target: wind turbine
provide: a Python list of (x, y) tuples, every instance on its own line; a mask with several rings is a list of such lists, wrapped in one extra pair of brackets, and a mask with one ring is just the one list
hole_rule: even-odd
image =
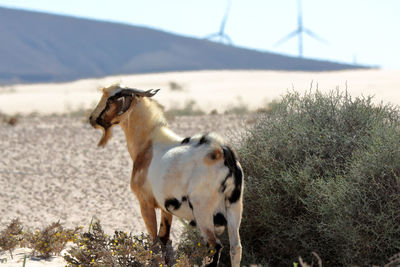
[(303, 27), (303, 20), (302, 11), (301, 0), (297, 0), (298, 6), (298, 14), (297, 21), (298, 25), (296, 30), (295, 30), (284, 37), (275, 44), (275, 47), (280, 45), (287, 41), (293, 37), (298, 36), (298, 49), (299, 57), (303, 57), (303, 33), (304, 33), (317, 40), (324, 43), (328, 43), (327, 42), (312, 31), (310, 29)]
[(224, 33), (226, 22), (228, 18), (231, 6), (231, 0), (228, 0), (228, 1), (224, 16), (221, 23), (220, 27), (219, 32), (211, 34), (205, 37), (205, 39), (211, 40), (215, 40), (219, 41), (223, 43), (228, 43), (226, 44), (232, 45), (232, 41), (230, 37), (226, 34)]

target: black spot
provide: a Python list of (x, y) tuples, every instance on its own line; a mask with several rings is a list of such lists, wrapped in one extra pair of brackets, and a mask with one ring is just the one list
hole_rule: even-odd
[(191, 220), (189, 224), (194, 227), (197, 225), (195, 221), (193, 220)]
[(183, 197), (182, 198), (182, 202), (183, 202), (187, 201), (187, 197), (185, 196)]
[(191, 138), (189, 137), (184, 138), (181, 142), (181, 144), (186, 144), (190, 142)]
[(231, 194), (231, 195), (228, 199), (230, 203), (234, 203), (238, 201), (239, 200), (241, 195), (241, 191), (240, 188), (238, 188), (236, 187)]
[[(233, 173), (235, 187), (233, 191), (228, 199), (230, 203), (234, 203), (238, 201), (240, 199), (241, 195), (241, 189), (242, 185), (243, 173), (241, 169), (237, 164), (237, 160), (235, 155), (233, 151), (227, 146), (223, 146), (222, 149), (223, 149), (224, 159), (224, 165), (228, 167), (229, 171), (230, 171), (227, 177), (227, 178), (231, 176)], [(224, 188), (226, 179), (225, 180), (222, 185), (221, 189), (225, 190), (227, 188)]]
[(215, 226), (225, 226), (227, 225), (227, 221), (225, 217), (222, 213), (216, 213), (218, 214), (214, 215), (213, 220)]
[(222, 193), (224, 193), (226, 189), (227, 186), (226, 185), (227, 180), (232, 176), (232, 172), (230, 169), (229, 172), (227, 176), (225, 178), (221, 184), (220, 191)]
[(188, 201), (190, 209), (193, 210), (193, 206), (191, 202), (189, 201), (191, 200)]
[(210, 140), (208, 140), (206, 135), (203, 135), (200, 139), (197, 145), (198, 146), (203, 145), (201, 144), (206, 144), (210, 143)]
[(177, 201), (179, 200), (175, 198), (171, 198), (166, 200), (165, 201), (164, 205), (167, 211), (171, 212), (170, 207), (172, 206), (173, 209), (171, 210), (176, 210), (180, 208), (181, 204), (181, 202)]

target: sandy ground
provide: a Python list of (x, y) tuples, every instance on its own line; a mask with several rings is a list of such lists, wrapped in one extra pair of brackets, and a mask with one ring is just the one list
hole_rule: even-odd
[[(2, 229), (14, 218), (20, 218), (23, 224), (34, 229), (39, 228), (59, 220), (67, 227), (88, 226), (92, 216), (98, 216), (106, 232), (111, 233), (118, 229), (135, 233), (146, 231), (141, 217), (138, 202), (129, 187), (132, 162), (126, 148), (124, 134), (118, 126), (113, 129), (113, 137), (104, 149), (96, 146), (102, 132), (94, 129), (87, 123), (83, 123), (82, 118), (74, 118), (63, 116), (47, 117), (27, 117), (20, 119), (14, 127), (0, 122), (0, 228)], [(182, 136), (190, 136), (199, 132), (215, 131), (229, 139), (238, 139), (238, 129), (248, 122), (249, 117), (229, 116), (210, 116), (176, 117), (170, 124), (171, 128)], [(47, 266), (64, 266), (65, 264), (59, 257), (49, 261), (41, 261), (29, 259), (29, 266)], [(22, 266), (23, 255), (28, 252), (24, 249), (16, 251), (17, 256), (13, 261), (9, 258), (6, 266)], [(172, 238), (176, 240), (182, 230), (182, 223), (175, 218), (172, 229)], [(7, 255), (0, 255), (0, 259), (5, 258)]]
[[(385, 101), (400, 105), (400, 70), (353, 70), (351, 71), (325, 72), (293, 72), (261, 71), (213, 71), (181, 72), (135, 75), (113, 76), (97, 79), (87, 79), (66, 83), (4, 86), (0, 87), (0, 112), (11, 114), (20, 113), (25, 114), (35, 112), (51, 114), (52, 113), (61, 113), (82, 108), (89, 108), (97, 103), (99, 96), (99, 88), (118, 82), (128, 86), (145, 89), (156, 88), (162, 89), (157, 95), (157, 100), (167, 108), (183, 106), (187, 101), (193, 100), (205, 111), (216, 109), (221, 112), (233, 105), (244, 103), (250, 108), (255, 109), (262, 106), (266, 103), (278, 98), (289, 90), (294, 90), (303, 92), (311, 87), (323, 91), (327, 91), (337, 88), (342, 90), (347, 89), (352, 96), (369, 95), (375, 95), (375, 102)], [(171, 83), (175, 83), (181, 86), (182, 90), (171, 90)]]

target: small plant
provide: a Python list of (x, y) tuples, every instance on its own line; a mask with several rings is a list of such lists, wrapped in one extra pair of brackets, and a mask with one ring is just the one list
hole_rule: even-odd
[(16, 122), (17, 124), (19, 118), (17, 118), (19, 117), (15, 115), (13, 116), (9, 116), (0, 112), (0, 123), (2, 122), (12, 126), (16, 125)]
[(60, 255), (61, 251), (66, 247), (67, 242), (76, 240), (77, 234), (81, 228), (77, 226), (74, 230), (68, 229), (64, 229), (60, 223), (61, 222), (55, 222), (45, 228), (41, 231), (37, 230), (33, 232), (28, 230), (24, 235), (23, 245), (33, 249), (33, 254), (43, 258), (48, 258), (53, 255)]
[(167, 266), (166, 262), (170, 265), (180, 262), (184, 262), (186, 258), (182, 257), (177, 259), (171, 258), (166, 258), (159, 244), (153, 244), (148, 235), (143, 234), (136, 236), (120, 231), (115, 231), (114, 235), (110, 236), (104, 233), (99, 220), (95, 219), (91, 224), (89, 231), (79, 235), (74, 241), (76, 246), (72, 247), (64, 257), (70, 266), (90, 266), (88, 265), (102, 266)]
[(203, 241), (198, 230), (190, 226), (186, 226), (185, 230), (178, 245), (178, 250), (181, 254), (186, 256), (188, 261), (187, 264), (190, 266), (199, 265), (197, 266), (202, 266), (203, 260), (210, 256), (211, 252), (203, 242)]
[(247, 105), (240, 96), (237, 99), (237, 103), (236, 103), (229, 105), (225, 111), (225, 114), (232, 114), (241, 115), (249, 113), (250, 111)]
[(11, 222), (4, 230), (0, 232), (0, 250), (7, 251), (9, 252), (12, 258), (13, 258), (13, 256), (12, 252), (21, 241), (23, 239), (22, 234), (22, 226), (18, 218), (11, 221)]
[(170, 81), (169, 83), (169, 87), (171, 91), (181, 91), (183, 90), (183, 86), (180, 84), (174, 81)]

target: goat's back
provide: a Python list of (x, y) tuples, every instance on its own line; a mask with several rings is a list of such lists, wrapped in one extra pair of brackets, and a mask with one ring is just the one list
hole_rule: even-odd
[(226, 200), (233, 201), (237, 198), (237, 194), (242, 191), (236, 189), (237, 182), (235, 176), (241, 176), (241, 169), (237, 162), (235, 154), (228, 146), (224, 145), (223, 139), (214, 134), (209, 134), (205, 135), (197, 135), (188, 139), (186, 137), (180, 144), (167, 147), (153, 147), (153, 157), (148, 174), (148, 179), (151, 184), (154, 196), (161, 208), (172, 213), (177, 216), (190, 220), (193, 219), (190, 200), (191, 197), (200, 196), (206, 201), (208, 200), (210, 209), (222, 211)]

